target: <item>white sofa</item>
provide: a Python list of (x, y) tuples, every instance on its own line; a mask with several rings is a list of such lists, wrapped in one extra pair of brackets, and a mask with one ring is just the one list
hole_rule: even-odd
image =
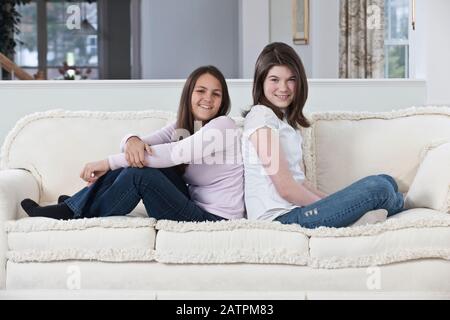
[[(315, 299), (334, 298), (450, 298), (450, 216), (444, 209), (415, 208), (397, 215), (382, 223), (336, 229), (332, 228), (305, 229), (292, 225), (282, 225), (276, 222), (224, 221), (213, 223), (180, 223), (148, 218), (141, 204), (130, 216), (63, 221), (43, 218), (28, 218), (20, 206), (20, 201), (28, 197), (45, 204), (54, 203), (60, 194), (72, 194), (85, 185), (78, 175), (84, 163), (118, 152), (119, 142), (126, 133), (133, 132), (144, 134), (161, 127), (174, 119), (175, 114), (162, 112), (68, 112), (61, 109), (30, 115), (20, 120), (5, 139), (1, 153), (0, 190), (0, 298), (144, 298), (148, 299), (211, 298)], [(308, 115), (313, 127), (303, 131), (304, 168), (308, 179), (325, 192), (333, 192), (362, 177), (373, 174), (386, 173), (396, 178), (401, 192), (407, 192), (417, 173), (423, 151), (435, 141), (450, 138), (450, 107), (422, 107), (383, 113), (317, 113)]]

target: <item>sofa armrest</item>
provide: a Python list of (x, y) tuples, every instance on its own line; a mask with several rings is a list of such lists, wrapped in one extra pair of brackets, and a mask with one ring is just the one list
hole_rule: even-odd
[(37, 201), (39, 200), (39, 186), (37, 181), (32, 174), (24, 170), (1, 170), (0, 173), (0, 289), (5, 288), (6, 272), (6, 263), (7, 241), (5, 229), (5, 222), (9, 220), (15, 220), (20, 217), (26, 216), (25, 212), (24, 212), (19, 203), (25, 198), (31, 198)]

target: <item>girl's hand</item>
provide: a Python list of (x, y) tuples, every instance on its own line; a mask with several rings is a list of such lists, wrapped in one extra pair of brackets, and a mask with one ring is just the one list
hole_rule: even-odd
[(110, 169), (109, 163), (107, 159), (106, 159), (98, 161), (87, 163), (80, 174), (80, 178), (87, 182), (88, 182), (88, 186), (89, 186), (94, 183), (102, 176), (107, 173)]
[(145, 151), (150, 155), (152, 154), (150, 146), (144, 143), (139, 137), (133, 136), (126, 141), (125, 148), (125, 156), (129, 166), (132, 167), (144, 168), (147, 164), (145, 160)]

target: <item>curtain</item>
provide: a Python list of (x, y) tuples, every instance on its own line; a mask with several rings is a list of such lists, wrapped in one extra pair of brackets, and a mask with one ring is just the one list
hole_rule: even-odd
[(384, 78), (384, 31), (385, 27), (384, 10), (384, 0), (340, 0), (340, 28), (339, 51), (340, 60), (339, 67), (339, 78)]

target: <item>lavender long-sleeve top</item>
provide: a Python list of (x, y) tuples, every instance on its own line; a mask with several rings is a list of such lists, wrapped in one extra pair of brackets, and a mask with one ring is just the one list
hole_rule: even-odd
[[(244, 196), (243, 165), (241, 151), (241, 132), (233, 120), (226, 116), (221, 116), (210, 121), (191, 136), (187, 136), (187, 132), (176, 130), (175, 123), (169, 125), (148, 136), (128, 135), (121, 141), (121, 148), (123, 152), (126, 141), (132, 136), (137, 136), (145, 143), (151, 145), (152, 155), (146, 154), (147, 167), (160, 168), (170, 167), (182, 164), (188, 164), (183, 178), (187, 183), (191, 199), (204, 210), (227, 219), (239, 219), (245, 216)], [(111, 170), (128, 166), (124, 153), (110, 155), (108, 159)], [(182, 140), (173, 142), (173, 137), (183, 136)]]

